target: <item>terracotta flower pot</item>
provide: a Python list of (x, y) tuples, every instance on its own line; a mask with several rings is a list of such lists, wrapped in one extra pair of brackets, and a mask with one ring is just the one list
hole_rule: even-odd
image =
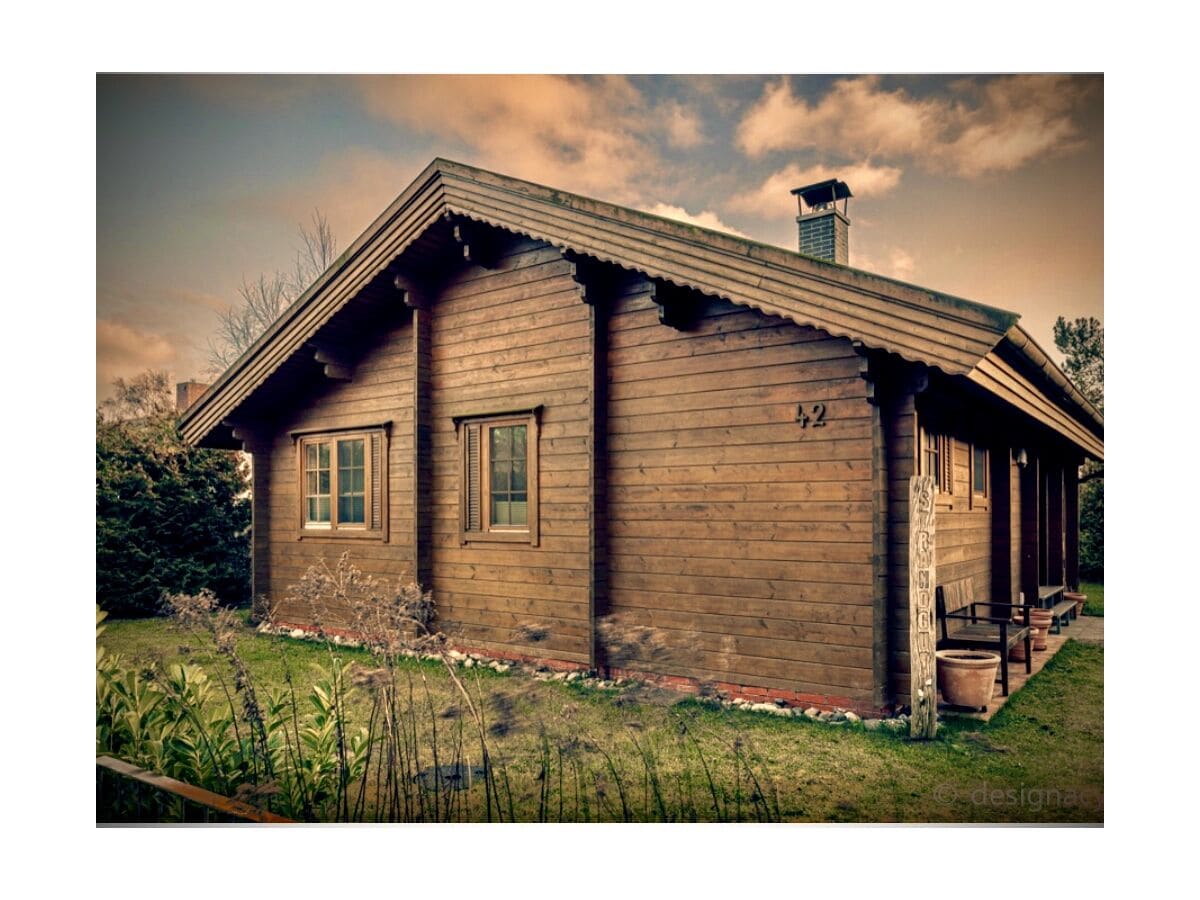
[[(1022, 640), (1009, 649), (1009, 657), (1010, 661), (1016, 661), (1025, 662), (1025, 642)], [(1036, 649), (1036, 643), (1041, 629), (1034, 627), (1031, 630), (1031, 643)]]
[[(1030, 610), (1030, 622), (1033, 628), (1033, 650), (1042, 651), (1047, 649), (1046, 639), (1053, 622), (1053, 611), (1035, 608)], [(1015, 612), (1013, 616), (1014, 623), (1023, 625), (1025, 616), (1020, 612)]]
[(949, 704), (977, 709), (986, 707), (992, 698), (997, 671), (1000, 663), (1000, 657), (994, 653), (972, 650), (949, 649), (936, 651), (937, 684), (944, 701)]
[(1074, 592), (1064, 592), (1064, 598), (1076, 602), (1076, 608), (1075, 612), (1077, 616), (1082, 614), (1087, 597), (1085, 594)]

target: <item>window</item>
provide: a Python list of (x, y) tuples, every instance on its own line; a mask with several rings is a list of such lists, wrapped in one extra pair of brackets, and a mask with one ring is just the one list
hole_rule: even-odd
[(990, 492), (989, 465), (988, 450), (984, 447), (974, 444), (972, 448), (971, 459), (971, 487), (972, 507), (986, 507)]
[(950, 436), (931, 433), (923, 427), (920, 431), (921, 446), (920, 467), (922, 474), (934, 476), (938, 495), (953, 495), (953, 444)]
[(365, 431), (298, 436), (300, 484), (300, 537), (338, 536), (383, 539), (385, 535), (385, 435), (382, 427)]
[(506, 541), (536, 544), (538, 539), (537, 478), (538, 425), (539, 409), (523, 412), (458, 420), (463, 489), (461, 493), (460, 528), (462, 542), (477, 541)]

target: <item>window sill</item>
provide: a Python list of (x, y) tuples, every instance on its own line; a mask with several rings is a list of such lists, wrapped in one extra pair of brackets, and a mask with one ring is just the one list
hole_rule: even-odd
[(386, 535), (380, 530), (360, 530), (347, 529), (343, 530), (302, 530), (297, 536), (297, 540), (335, 541), (352, 540), (383, 541)]
[(503, 531), (487, 532), (473, 532), (460, 532), (460, 544), (477, 543), (516, 543), (537, 545), (530, 531), (518, 532), (507, 532)]

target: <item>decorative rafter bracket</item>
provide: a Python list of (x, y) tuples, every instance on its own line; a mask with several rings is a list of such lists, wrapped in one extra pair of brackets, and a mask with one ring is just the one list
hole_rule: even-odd
[(696, 321), (696, 305), (688, 289), (680, 287), (670, 282), (655, 279), (650, 282), (650, 297), (658, 307), (659, 323), (680, 331), (686, 331), (693, 327)]
[(331, 380), (347, 382), (353, 380), (353, 366), (347, 359), (334, 349), (324, 346), (310, 344), (314, 351), (314, 360), (323, 367), (323, 374)]
[(866, 400), (873, 405), (879, 405), (879, 400), (876, 390), (876, 373), (877, 366), (872, 366), (872, 353), (861, 341), (852, 341), (852, 347), (858, 358), (858, 376), (865, 382)]
[(452, 238), (461, 248), (463, 259), (467, 262), (489, 270), (497, 267), (499, 255), (495, 239), (488, 234), (487, 227), (447, 212), (444, 219), (451, 225)]
[(599, 300), (606, 297), (610, 298), (620, 292), (622, 288), (630, 279), (631, 275), (613, 264), (603, 262), (597, 259), (567, 250), (562, 254), (571, 266), (570, 277), (579, 286), (581, 299), (585, 304), (594, 305)]
[(397, 273), (393, 279), (393, 284), (401, 296), (401, 300), (407, 308), (417, 310), (429, 310), (429, 294), (425, 287), (415, 279), (403, 273)]

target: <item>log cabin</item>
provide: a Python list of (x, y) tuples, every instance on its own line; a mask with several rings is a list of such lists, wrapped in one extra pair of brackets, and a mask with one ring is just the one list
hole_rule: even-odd
[[(308, 566), (343, 554), (374, 577), (415, 580), (433, 591), (440, 627), (463, 649), (555, 665), (626, 670), (682, 686), (712, 685), (732, 695), (872, 713), (909, 703), (908, 480), (919, 472), (935, 478), (938, 580), (973, 579), (976, 596), (1015, 601), (1045, 586), (1078, 584), (1078, 471), (1085, 458), (1103, 455), (1103, 419), (1017, 321), (1016, 314), (848, 267), (848, 186), (837, 180), (798, 189), (800, 252), (793, 252), (437, 158), (279, 319), (181, 415), (181, 431), (192, 445), (243, 450), (253, 458), (253, 594), (289, 626), (311, 625), (311, 612), (288, 600)], [(641, 656), (618, 659), (605, 629), (612, 623), (654, 635)]]

